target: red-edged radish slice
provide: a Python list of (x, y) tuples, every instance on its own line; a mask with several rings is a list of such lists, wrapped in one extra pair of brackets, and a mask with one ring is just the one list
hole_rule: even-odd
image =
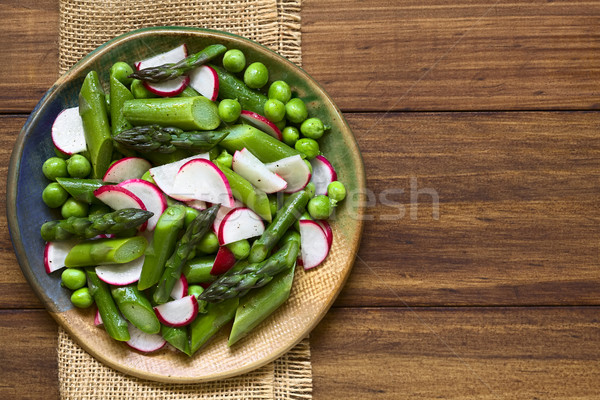
[(241, 208), (233, 209), (224, 217), (220, 225), (218, 234), (219, 244), (224, 245), (241, 240), (259, 236), (263, 233), (265, 228), (262, 220), (255, 212), (248, 208), (243, 207)]
[(234, 203), (233, 195), (228, 181), (224, 174), (215, 164), (208, 160), (204, 159), (194, 159), (184, 164), (176, 175), (172, 189), (174, 195), (179, 196), (192, 197), (190, 199), (206, 201), (215, 204), (221, 204), (229, 207), (233, 207)]
[(251, 111), (246, 110), (242, 110), (240, 116), (243, 121), (268, 134), (279, 140), (282, 140), (282, 134), (278, 127), (274, 123), (270, 121), (265, 117), (261, 115)]
[(94, 325), (98, 327), (104, 326), (103, 325), (103, 321), (98, 309), (97, 309), (95, 314), (94, 321)]
[(144, 353), (148, 353), (153, 352), (159, 350), (165, 346), (166, 340), (159, 334), (149, 334), (142, 331), (129, 323), (128, 327), (130, 338), (126, 343), (129, 346), (134, 349)]
[(323, 229), (315, 221), (306, 219), (299, 221), (301, 240), (301, 251), (303, 266), (305, 270), (313, 268), (321, 264), (327, 256), (329, 252), (329, 246), (327, 237)]
[(44, 255), (44, 264), (46, 272), (49, 274), (62, 268), (65, 267), (65, 260), (67, 255), (77, 242), (76, 240), (69, 240), (65, 241), (47, 242), (45, 246)]
[(236, 199), (234, 201), (234, 207), (229, 207), (221, 206), (218, 211), (216, 215), (215, 219), (213, 223), (213, 229), (214, 233), (218, 235), (219, 229), (219, 227), (223, 219), (231, 210), (235, 208), (244, 207), (243, 203)]
[(299, 154), (294, 156), (288, 157), (271, 163), (265, 164), (268, 169), (281, 177), (287, 182), (287, 186), (284, 191), (286, 193), (293, 193), (303, 189), (307, 185), (311, 178), (311, 173), (308, 166)]
[(122, 286), (130, 284), (139, 281), (145, 256), (142, 256), (127, 263), (117, 264), (110, 264), (100, 265), (96, 267), (96, 273), (101, 280), (111, 285)]
[(155, 213), (147, 222), (147, 230), (153, 231), (155, 228), (158, 220), (167, 207), (167, 204), (165, 196), (156, 185), (141, 179), (129, 179), (118, 184), (118, 186), (127, 189), (139, 198), (145, 206), (146, 210)]
[(186, 206), (193, 208), (200, 211), (204, 210), (208, 207), (207, 206), (206, 202), (199, 200), (191, 200), (186, 202)]
[(108, 169), (103, 178), (103, 182), (119, 183), (131, 179), (138, 179), (142, 177), (145, 172), (149, 170), (152, 166), (147, 160), (137, 157), (127, 157), (114, 162)]
[(219, 80), (216, 71), (211, 67), (207, 65), (203, 65), (193, 70), (189, 73), (190, 80), (189, 85), (203, 96), (206, 97), (212, 101), (216, 101), (219, 90)]
[(181, 299), (182, 298), (188, 295), (188, 285), (186, 277), (182, 274), (178, 280), (176, 282), (171, 292), (170, 297), (175, 300)]
[[(185, 45), (181, 45), (167, 52), (160, 54), (134, 64), (138, 70), (159, 66), (180, 61), (187, 57), (187, 48)], [(151, 92), (160, 96), (174, 96), (180, 94), (188, 84), (190, 80), (189, 76), (185, 75), (164, 82), (156, 83), (144, 82), (144, 86)]]
[(176, 327), (184, 326), (192, 322), (198, 314), (198, 303), (196, 297), (193, 295), (189, 295), (180, 299), (171, 301), (154, 307), (155, 313), (160, 321), (167, 326)]
[(255, 156), (245, 148), (240, 151), (236, 151), (233, 156), (232, 167), (234, 171), (254, 185), (257, 188), (267, 193), (274, 193), (286, 189), (287, 183), (283, 178), (271, 171)]
[(323, 230), (327, 238), (329, 249), (331, 248), (333, 240), (333, 234), (331, 226), (328, 222), (327, 220), (315, 220), (315, 221)]
[(203, 153), (201, 154), (195, 155), (181, 160), (156, 167), (150, 169), (150, 174), (159, 188), (167, 195), (177, 200), (183, 201), (192, 200), (188, 198), (178, 198), (173, 193), (173, 185), (175, 177), (182, 166), (193, 159), (209, 159), (209, 153)]
[[(94, 196), (108, 206), (115, 210), (118, 210), (126, 208), (136, 208), (144, 210), (147, 210), (144, 204), (139, 197), (138, 197), (130, 191), (117, 185), (105, 185), (94, 191)], [(144, 231), (147, 225), (147, 221), (140, 226), (139, 230)]]
[(315, 195), (327, 195), (327, 188), (330, 183), (337, 180), (337, 174), (335, 170), (331, 164), (324, 156), (318, 155), (314, 159), (310, 161), (313, 169), (312, 174), (310, 181), (315, 184)]
[(221, 246), (218, 251), (212, 268), (210, 272), (213, 275), (220, 275), (228, 271), (236, 262), (234, 254), (226, 246)]
[(58, 114), (53, 124), (51, 133), (54, 146), (63, 153), (70, 155), (82, 152), (87, 149), (83, 126), (78, 107), (74, 107), (65, 109)]

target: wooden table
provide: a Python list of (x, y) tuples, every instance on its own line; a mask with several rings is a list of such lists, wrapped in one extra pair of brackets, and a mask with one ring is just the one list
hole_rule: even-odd
[[(370, 192), (367, 224), (353, 272), (337, 302), (311, 336), (315, 399), (413, 398), (494, 399), (600, 398), (600, 289), (599, 236), (600, 206), (600, 1), (481, 1), (304, 0), (302, 13), (304, 68), (323, 84), (346, 115), (362, 149)], [(0, 167), (5, 180), (11, 148), (29, 112), (57, 77), (58, 5), (56, 0), (4, 0), (0, 5), (2, 25), (0, 55)], [(56, 360), (56, 326), (26, 283), (16, 263), (2, 211), (0, 251), (0, 399), (58, 399)]]

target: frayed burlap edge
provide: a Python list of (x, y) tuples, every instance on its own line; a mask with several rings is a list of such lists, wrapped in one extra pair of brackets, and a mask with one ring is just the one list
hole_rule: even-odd
[(312, 374), (310, 360), (310, 348), (308, 338), (304, 340), (279, 359), (256, 370), (240, 376), (219, 381), (194, 384), (173, 384), (148, 381), (126, 375), (110, 368), (97, 361), (72, 340), (66, 331), (59, 327), (58, 336), (58, 368), (59, 388), (62, 400), (97, 400), (101, 399), (120, 400), (146, 399), (159, 400), (176, 400), (199, 399), (222, 400), (245, 399), (275, 399), (279, 400), (294, 399), (312, 399)]

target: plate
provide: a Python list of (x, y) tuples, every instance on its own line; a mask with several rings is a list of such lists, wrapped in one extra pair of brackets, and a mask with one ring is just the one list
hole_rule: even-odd
[[(10, 233), (18, 260), (24, 275), (53, 318), (67, 331), (76, 342), (100, 362), (127, 374), (149, 380), (177, 383), (189, 383), (216, 380), (247, 373), (278, 358), (306, 337), (324, 316), (338, 295), (350, 273), (360, 241), (364, 209), (365, 177), (360, 153), (352, 132), (334, 102), (308, 74), (284, 58), (257, 43), (228, 33), (193, 28), (161, 27), (137, 30), (121, 36), (103, 45), (85, 57), (55, 83), (36, 106), (19, 135), (11, 156), (7, 188), (7, 209)], [(130, 63), (170, 49), (185, 42), (192, 51), (198, 51), (210, 44), (221, 43), (230, 48), (239, 48), (245, 53), (248, 62), (261, 61), (269, 68), (271, 80), (283, 79), (291, 85), (297, 96), (305, 100), (311, 116), (320, 117), (333, 128), (320, 140), (322, 151), (336, 168), (339, 179), (346, 185), (349, 196), (337, 209), (332, 224), (334, 239), (331, 251), (325, 263), (309, 272), (298, 268), (289, 300), (245, 338), (230, 349), (227, 345), (228, 328), (224, 329), (208, 344), (191, 358), (167, 348), (149, 355), (138, 353), (125, 344), (114, 341), (101, 329), (93, 325), (93, 307), (87, 310), (75, 309), (69, 301), (70, 291), (60, 287), (59, 271), (48, 276), (43, 267), (43, 242), (38, 231), (43, 222), (58, 218), (55, 211), (49, 210), (41, 200), (41, 192), (48, 182), (41, 172), (42, 163), (53, 154), (50, 129), (55, 118), (63, 108), (77, 106), (79, 90), (85, 76), (91, 70), (97, 70), (102, 82), (108, 82), (108, 70), (114, 62), (122, 60)]]

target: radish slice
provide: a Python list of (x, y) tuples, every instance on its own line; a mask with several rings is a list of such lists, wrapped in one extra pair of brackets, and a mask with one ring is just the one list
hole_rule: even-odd
[(147, 353), (152, 352), (159, 350), (165, 346), (166, 340), (159, 334), (149, 334), (142, 331), (129, 323), (128, 328), (130, 336), (130, 340), (126, 341), (126, 344), (132, 348), (141, 352)]
[(268, 169), (280, 176), (287, 182), (287, 186), (284, 191), (286, 193), (293, 193), (302, 189), (307, 185), (311, 178), (311, 173), (308, 166), (299, 154), (294, 156), (288, 157), (271, 163), (265, 164)]
[(49, 274), (62, 268), (65, 267), (65, 260), (67, 255), (77, 242), (76, 240), (69, 240), (67, 241), (47, 242), (45, 246), (44, 255), (44, 264), (46, 272)]
[(333, 234), (332, 229), (330, 225), (327, 220), (315, 220), (315, 221), (323, 230), (327, 238), (329, 250), (331, 248), (333, 240)]
[(127, 189), (141, 200), (147, 210), (155, 214), (147, 221), (147, 229), (151, 231), (155, 229), (158, 220), (167, 207), (167, 204), (165, 196), (156, 185), (144, 180), (138, 179), (132, 179), (121, 182), (118, 186)]
[[(94, 196), (108, 206), (115, 210), (118, 210), (126, 208), (135, 208), (145, 210), (147, 211), (146, 207), (139, 197), (138, 197), (130, 191), (122, 187), (115, 185), (105, 185), (94, 191)], [(147, 221), (140, 226), (139, 230), (144, 231), (147, 225)]]
[(225, 245), (231, 243), (241, 240), (259, 236), (263, 233), (265, 228), (262, 220), (255, 212), (248, 208), (243, 207), (231, 210), (223, 219), (219, 228), (218, 238), (221, 245)]
[(170, 296), (172, 299), (177, 300), (187, 296), (188, 292), (188, 285), (187, 280), (183, 274), (182, 274), (178, 280), (176, 282), (171, 292)]
[(310, 161), (313, 169), (312, 176), (309, 182), (313, 182), (315, 185), (315, 195), (327, 195), (327, 188), (330, 183), (337, 180), (337, 174), (335, 170), (331, 164), (324, 156), (318, 155), (314, 159)]
[(299, 221), (301, 240), (301, 251), (303, 266), (305, 270), (313, 268), (321, 264), (327, 256), (329, 252), (329, 246), (327, 237), (323, 229), (315, 221), (306, 219)]
[(196, 90), (198, 92), (212, 101), (216, 101), (219, 90), (219, 82), (217, 73), (211, 66), (203, 65), (191, 71), (189, 75), (190, 79), (189, 86)]
[(131, 179), (140, 179), (144, 174), (147, 171), (151, 168), (151, 164), (145, 159), (137, 157), (127, 157), (117, 161), (110, 166), (103, 178), (103, 182), (119, 183)]
[(96, 273), (101, 280), (109, 284), (120, 286), (127, 285), (138, 281), (141, 273), (145, 257), (143, 256), (127, 263), (117, 264), (110, 264), (100, 265), (96, 267)]
[(255, 156), (245, 148), (240, 151), (236, 151), (233, 156), (232, 167), (234, 171), (254, 185), (257, 188), (267, 193), (274, 193), (286, 189), (287, 183), (283, 178), (271, 171)]
[(210, 272), (213, 275), (220, 275), (228, 271), (236, 262), (234, 254), (226, 246), (221, 246), (218, 251), (212, 268)]
[(268, 134), (279, 140), (282, 140), (282, 134), (278, 127), (274, 123), (270, 121), (265, 117), (261, 115), (251, 111), (246, 110), (242, 110), (240, 116), (243, 121)]
[[(152, 57), (134, 64), (138, 70), (160, 66), (166, 64), (175, 63), (182, 60), (187, 57), (187, 47), (182, 45), (169, 51)], [(190, 76), (181, 76), (174, 79), (158, 83), (144, 82), (144, 86), (151, 92), (160, 96), (174, 96), (180, 94), (188, 84), (190, 80)]]
[(216, 215), (215, 219), (213, 223), (213, 229), (214, 233), (218, 235), (219, 229), (219, 227), (223, 219), (232, 209), (237, 208), (244, 207), (243, 203), (236, 199), (234, 201), (234, 207), (229, 207), (221, 206), (218, 211)]
[(94, 325), (99, 327), (103, 326), (103, 321), (100, 314), (98, 309), (97, 309), (95, 314), (94, 321)]
[(52, 128), (52, 140), (56, 148), (62, 152), (69, 155), (82, 152), (86, 150), (86, 141), (83, 128), (82, 120), (80, 116), (78, 107), (74, 107), (65, 109), (59, 113), (54, 122)]
[(222, 204), (228, 207), (233, 207), (234, 203), (232, 192), (227, 179), (220, 169), (216, 165), (210, 161), (205, 159), (195, 159), (188, 162), (182, 166), (176, 175), (172, 190), (175, 195), (179, 197), (183, 196), (192, 199), (206, 201), (215, 204)]
[(178, 198), (173, 192), (173, 185), (175, 178), (181, 167), (191, 160), (198, 159), (209, 159), (209, 153), (203, 153), (186, 158), (175, 162), (152, 168), (149, 171), (157, 186), (167, 195), (177, 200), (183, 201), (192, 200), (188, 198)]
[(207, 206), (206, 202), (199, 200), (189, 200), (191, 201), (187, 201), (186, 204), (187, 206), (195, 209), (201, 211), (206, 209), (208, 207)]
[(154, 307), (155, 313), (160, 321), (167, 326), (176, 327), (184, 326), (192, 322), (198, 314), (198, 303), (196, 297), (193, 295), (189, 295), (180, 299), (171, 301)]

